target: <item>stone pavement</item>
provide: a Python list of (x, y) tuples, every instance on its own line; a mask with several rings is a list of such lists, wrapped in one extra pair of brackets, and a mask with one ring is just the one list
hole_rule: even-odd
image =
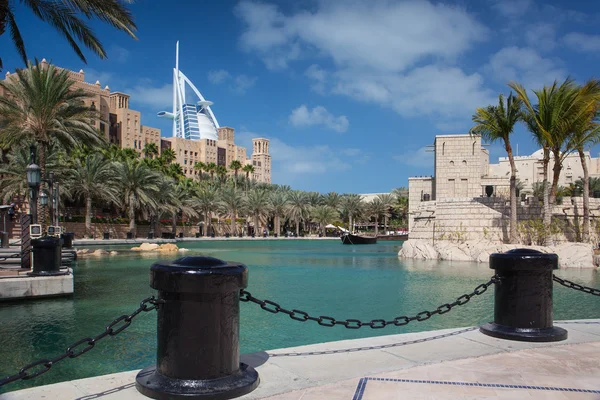
[[(321, 399), (360, 400), (391, 399), (600, 399), (600, 320), (555, 322), (569, 331), (569, 338), (563, 342), (547, 343), (535, 343), (508, 341), (485, 336), (474, 328), (449, 329), (325, 343), (244, 355), (242, 360), (258, 369), (261, 381), (257, 390), (239, 399), (304, 400)], [(0, 400), (18, 400), (48, 398), (87, 400), (147, 399), (135, 390), (134, 382), (137, 371), (120, 373), (22, 390), (1, 395)]]

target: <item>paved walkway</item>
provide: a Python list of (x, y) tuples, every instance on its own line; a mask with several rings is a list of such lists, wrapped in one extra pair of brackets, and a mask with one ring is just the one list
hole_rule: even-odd
[[(240, 399), (304, 400), (319, 399), (344, 400), (423, 399), (600, 399), (600, 320), (568, 321), (555, 324), (568, 330), (569, 338), (563, 342), (551, 343), (532, 343), (501, 340), (484, 335), (474, 328), (452, 329), (333, 342), (251, 354), (242, 356), (243, 361), (257, 368), (262, 382), (256, 390)], [(23, 400), (46, 398), (87, 400), (92, 399), (112, 400), (145, 399), (134, 387), (136, 371), (120, 373), (43, 386), (0, 395), (0, 400)]]
[(222, 241), (250, 241), (273, 240), (340, 240), (340, 237), (324, 237), (320, 238), (316, 236), (314, 237), (300, 237), (294, 238), (276, 237), (256, 237), (254, 238), (245, 236), (244, 238), (234, 237), (227, 238), (223, 237), (218, 237), (212, 238), (208, 237), (194, 238), (189, 237), (173, 239), (145, 239), (141, 238), (133, 239), (110, 239), (106, 240), (100, 239), (77, 239), (73, 241), (73, 246), (114, 245), (130, 244), (151, 243), (167, 243), (190, 242), (199, 242), (203, 241), (207, 242)]

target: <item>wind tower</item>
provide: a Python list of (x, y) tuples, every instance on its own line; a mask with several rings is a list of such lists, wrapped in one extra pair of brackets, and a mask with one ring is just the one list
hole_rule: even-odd
[(254, 175), (254, 179), (261, 182), (271, 183), (271, 156), (269, 153), (269, 140), (264, 138), (256, 138), (252, 140), (253, 144), (252, 163), (255, 169)]
[[(156, 115), (173, 120), (173, 137), (195, 140), (205, 139), (218, 140), (218, 133), (219, 125), (215, 116), (210, 107), (213, 103), (205, 99), (195, 86), (179, 68), (179, 41), (176, 42), (176, 58), (175, 67), (173, 70), (173, 107), (172, 112), (162, 111)], [(193, 93), (191, 96), (195, 95), (196, 99), (190, 102), (186, 95), (186, 86), (190, 87)]]

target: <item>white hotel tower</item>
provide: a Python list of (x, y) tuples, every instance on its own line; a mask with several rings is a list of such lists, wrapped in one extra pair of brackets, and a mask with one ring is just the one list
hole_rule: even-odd
[[(214, 103), (206, 100), (190, 80), (179, 69), (179, 42), (176, 43), (176, 65), (173, 71), (173, 112), (161, 111), (156, 115), (174, 120), (173, 121), (173, 137), (195, 140), (205, 139), (218, 140), (218, 134), (219, 124), (210, 107)], [(186, 102), (186, 82), (199, 99), (195, 104)]]

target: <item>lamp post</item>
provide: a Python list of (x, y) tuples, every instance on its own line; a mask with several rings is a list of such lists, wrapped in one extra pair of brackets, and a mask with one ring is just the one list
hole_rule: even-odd
[(35, 149), (32, 145), (30, 149), (31, 158), (31, 162), (26, 168), (27, 182), (30, 189), (31, 194), (30, 199), (30, 208), (32, 216), (32, 220), (34, 224), (37, 224), (37, 202), (38, 192), (41, 180), (41, 169), (35, 162)]

